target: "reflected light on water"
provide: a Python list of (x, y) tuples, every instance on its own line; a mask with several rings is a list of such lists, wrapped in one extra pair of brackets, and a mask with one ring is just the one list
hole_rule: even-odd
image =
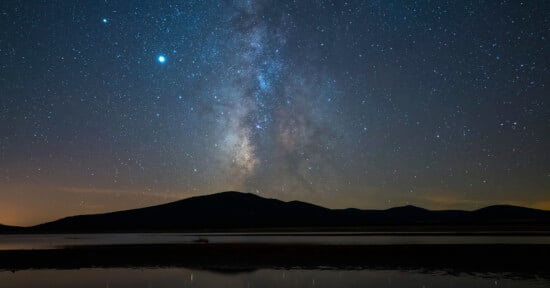
[(433, 273), (429, 274), (412, 271), (354, 270), (278, 270), (274, 269), (229, 273), (225, 273), (179, 268), (147, 268), (141, 269), (121, 268), (103, 269), (57, 270), (26, 270), (13, 273), (8, 271), (0, 272), (0, 281), (1, 287), (8, 288), (33, 287), (143, 287), (278, 287), (549, 287), (550, 281), (538, 279), (509, 279), (503, 278), (499, 275), (450, 275)]

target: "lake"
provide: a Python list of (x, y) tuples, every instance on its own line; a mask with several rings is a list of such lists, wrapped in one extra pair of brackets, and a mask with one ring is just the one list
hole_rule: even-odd
[(417, 271), (373, 270), (305, 270), (297, 269), (285, 270), (269, 269), (230, 274), (182, 268), (123, 268), (93, 269), (74, 270), (32, 270), (18, 271), (14, 273), (8, 271), (0, 272), (0, 287), (7, 288), (34, 287), (55, 287), (59, 288), (70, 287), (104, 287), (108, 288), (123, 287), (205, 287), (258, 287), (262, 288), (277, 287), (388, 287), (431, 287), (550, 287), (550, 282), (543, 279), (506, 278), (501, 275), (488, 274), (480, 275), (449, 275), (443, 272), (437, 273), (424, 273)]
[[(0, 287), (230, 287), (550, 287), (550, 270), (544, 263), (550, 256), (550, 236), (543, 234), (538, 235), (502, 234), (498, 235), (437, 233), (322, 233), (160, 233), (0, 235)], [(209, 243), (197, 243), (198, 239), (207, 239)]]

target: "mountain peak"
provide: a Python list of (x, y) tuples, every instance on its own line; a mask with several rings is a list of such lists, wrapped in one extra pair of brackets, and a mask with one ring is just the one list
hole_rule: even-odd
[(474, 211), (474, 213), (483, 214), (494, 214), (511, 215), (519, 213), (525, 214), (529, 214), (546, 213), (544, 212), (550, 213), (550, 212), (547, 211), (530, 208), (518, 206), (510, 205), (495, 205), (491, 206), (488, 206)]
[(404, 206), (400, 206), (387, 209), (385, 210), (388, 211), (404, 211), (411, 212), (416, 211), (421, 212), (419, 211), (426, 212), (430, 210), (412, 205), (406, 205)]
[(261, 198), (265, 198), (263, 197), (253, 193), (248, 192), (232, 191), (222, 191), (224, 192), (220, 192), (206, 195), (198, 195), (191, 198), (199, 198), (206, 197), (210, 198), (227, 197), (240, 197), (244, 198), (248, 197)]
[(498, 205), (493, 205), (481, 208), (475, 211), (492, 210), (503, 210), (512, 209), (531, 210), (538, 210), (536, 209), (530, 208), (512, 205), (506, 204), (502, 204)]

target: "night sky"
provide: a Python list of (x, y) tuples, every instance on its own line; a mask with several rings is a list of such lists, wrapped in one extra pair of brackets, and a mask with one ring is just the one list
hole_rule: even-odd
[(284, 200), (298, 199), (329, 207), (384, 208), (409, 204), (435, 209), (475, 209), (492, 204), (503, 203), (550, 209), (550, 2), (544, 0), (522, 1), (335, 1), (63, 1), (4, 1), (0, 5), (0, 224), (29, 225), (69, 215), (135, 208), (232, 189)]

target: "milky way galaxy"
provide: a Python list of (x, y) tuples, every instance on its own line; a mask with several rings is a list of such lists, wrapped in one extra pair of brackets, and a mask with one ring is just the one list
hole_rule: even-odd
[(285, 200), (302, 200), (330, 207), (382, 208), (411, 204), (436, 209), (470, 209), (500, 203), (550, 209), (550, 108), (548, 104), (550, 70), (548, 1), (346, 1), (309, 1), (230, 0), (224, 1), (3, 1), (0, 5), (0, 176), (0, 223), (28, 225), (72, 214), (94, 213), (152, 205), (232, 189)]

